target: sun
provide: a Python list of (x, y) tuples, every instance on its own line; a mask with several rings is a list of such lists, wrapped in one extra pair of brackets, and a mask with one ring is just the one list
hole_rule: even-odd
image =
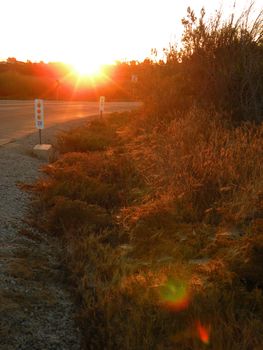
[(91, 77), (95, 77), (100, 75), (101, 73), (101, 68), (102, 64), (99, 62), (95, 60), (94, 61), (90, 60), (83, 60), (85, 59), (76, 61), (72, 64), (74, 68), (74, 71), (80, 76), (85, 77), (83, 76)]

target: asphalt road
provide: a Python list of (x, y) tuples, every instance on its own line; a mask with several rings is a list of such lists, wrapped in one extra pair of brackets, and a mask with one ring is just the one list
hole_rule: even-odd
[[(34, 116), (34, 101), (32, 100), (25, 101), (9, 100), (0, 100), (0, 146), (30, 134), (36, 132)], [(57, 125), (61, 125), (63, 129), (63, 124), (69, 121), (96, 115), (98, 115), (98, 110), (99, 106), (97, 102), (73, 102), (51, 101), (45, 101), (44, 104), (45, 128)], [(139, 107), (141, 103), (135, 102), (105, 102), (105, 113), (112, 112), (119, 112), (134, 109)]]

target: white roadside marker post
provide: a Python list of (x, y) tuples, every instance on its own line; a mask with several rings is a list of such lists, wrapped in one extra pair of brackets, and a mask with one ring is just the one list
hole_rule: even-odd
[(135, 98), (135, 89), (136, 85), (138, 82), (138, 76), (136, 74), (132, 74), (131, 78), (132, 88), (131, 87), (132, 98)]
[(136, 74), (132, 74), (131, 78), (131, 82), (133, 83), (137, 83), (138, 81), (138, 76)]
[(40, 145), (42, 144), (41, 133), (42, 129), (44, 129), (44, 103), (42, 99), (35, 99), (35, 123), (36, 127), (39, 131), (39, 135)]
[(105, 102), (105, 96), (100, 96), (99, 105), (99, 110), (101, 119), (102, 118), (104, 110)]
[(54, 159), (54, 154), (53, 150), (52, 145), (48, 144), (42, 144), (42, 135), (41, 133), (44, 128), (44, 101), (41, 99), (35, 99), (34, 109), (35, 111), (35, 125), (38, 130), (39, 130), (39, 144), (35, 145), (33, 149), (34, 154), (40, 159), (47, 161), (50, 161), (53, 157)]

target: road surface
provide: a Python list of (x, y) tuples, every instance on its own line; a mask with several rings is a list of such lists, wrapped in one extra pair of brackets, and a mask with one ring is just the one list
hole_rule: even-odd
[[(34, 101), (32, 100), (23, 101), (11, 100), (0, 100), (0, 146), (27, 135), (36, 132), (34, 117)], [(98, 109), (99, 107), (98, 102), (73, 102), (51, 101), (44, 101), (45, 128), (64, 123), (69, 121), (87, 117), (98, 114)], [(134, 109), (139, 107), (141, 103), (135, 102), (109, 102), (105, 104), (105, 113), (110, 112), (119, 112)]]

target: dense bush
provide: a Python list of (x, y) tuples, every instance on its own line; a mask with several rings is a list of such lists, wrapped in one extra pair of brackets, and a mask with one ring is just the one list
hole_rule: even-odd
[(141, 75), (141, 95), (148, 108), (161, 119), (166, 118), (175, 110), (183, 111), (190, 108), (195, 104), (199, 107), (214, 105), (218, 109), (227, 111), (232, 114), (232, 118), (238, 122), (246, 120), (261, 122), (263, 117), (263, 72), (262, 11), (255, 20), (250, 20), (251, 7), (235, 21), (233, 15), (227, 20), (222, 20), (222, 13), (217, 13), (213, 19), (205, 21), (205, 9), (201, 10), (200, 18), (197, 18), (192, 10), (188, 8), (187, 17), (182, 20), (184, 27), (182, 41), (183, 47), (179, 50), (175, 45), (165, 50), (166, 56), (166, 61), (157, 63), (145, 62)]

